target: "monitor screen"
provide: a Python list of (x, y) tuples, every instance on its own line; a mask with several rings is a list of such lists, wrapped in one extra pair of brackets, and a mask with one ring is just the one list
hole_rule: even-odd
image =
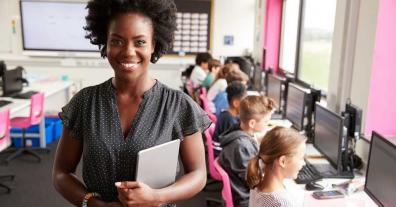
[(304, 128), (304, 113), (306, 98), (308, 92), (304, 90), (295, 84), (289, 82), (288, 86), (288, 90), (286, 104), (286, 119), (287, 119), (293, 123), (293, 125), (297, 130), (302, 131)]
[(282, 92), (282, 84), (283, 80), (281, 78), (274, 75), (268, 73), (267, 86), (267, 96), (275, 100), (278, 106), (278, 109), (276, 110), (280, 111), (281, 106)]
[(319, 150), (336, 169), (338, 169), (338, 164), (340, 160), (341, 156), (342, 141), (343, 125), (343, 118), (335, 113), (329, 110), (323, 106), (316, 102), (315, 109), (315, 122), (314, 137), (313, 144), (315, 148)]
[(394, 143), (392, 143), (379, 134), (375, 132), (373, 132), (370, 146), (370, 150), (367, 168), (365, 187), (365, 192), (367, 192), (374, 201), (380, 206), (394, 206), (396, 203), (396, 198), (395, 194), (396, 188), (396, 181), (395, 177), (396, 173), (396, 147)]
[(2, 84), (3, 92), (3, 96), (9, 96), (19, 92), (22, 91), (23, 87), (22, 80), (22, 69), (20, 68), (15, 68), (17, 69), (8, 70), (4, 71), (4, 73), (2, 79), (3, 80)]
[(98, 51), (98, 46), (91, 44), (89, 40), (85, 38), (85, 31), (83, 28), (85, 25), (85, 16), (87, 15), (86, 2), (69, 2), (61, 1), (57, 2), (53, 1), (27, 0), (22, 0), (20, 6), (22, 27), (23, 43), (24, 50), (39, 50), (62, 51)]

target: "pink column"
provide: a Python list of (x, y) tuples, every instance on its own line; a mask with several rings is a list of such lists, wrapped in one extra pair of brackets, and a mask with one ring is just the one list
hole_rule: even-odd
[(278, 71), (279, 60), (280, 42), (281, 33), (282, 13), (282, 0), (268, 0), (266, 6), (264, 32), (264, 43), (263, 48), (266, 49), (266, 53), (265, 68), (270, 67)]
[(374, 49), (372, 70), (368, 103), (365, 131), (366, 135), (371, 136), (372, 129), (384, 135), (396, 136), (396, 21), (396, 0), (379, 0), (379, 7), (377, 23), (375, 46)]

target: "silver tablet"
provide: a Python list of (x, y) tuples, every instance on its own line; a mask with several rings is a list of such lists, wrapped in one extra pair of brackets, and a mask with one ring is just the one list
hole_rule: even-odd
[(178, 160), (180, 140), (178, 139), (169, 142), (146, 149), (142, 150), (138, 153), (136, 173), (136, 181), (142, 182), (155, 189), (162, 188), (174, 183), (175, 181)]

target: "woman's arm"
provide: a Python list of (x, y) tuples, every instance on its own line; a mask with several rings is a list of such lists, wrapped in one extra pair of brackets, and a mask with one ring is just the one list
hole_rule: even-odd
[(205, 155), (201, 132), (197, 132), (189, 136), (186, 136), (182, 142), (180, 148), (181, 158), (183, 163), (185, 174), (181, 177), (173, 184), (165, 188), (159, 189), (152, 189), (143, 183), (135, 182), (122, 182), (117, 186), (120, 200), (125, 206), (158, 206), (162, 204), (175, 202), (181, 200), (185, 200), (192, 197), (203, 189), (206, 183), (206, 174)]
[[(81, 158), (83, 146), (82, 141), (75, 139), (70, 136), (70, 131), (64, 126), (62, 136), (58, 144), (57, 150), (56, 152), (52, 175), (53, 184), (57, 191), (66, 199), (73, 204), (77, 206), (81, 206), (84, 197), (87, 192), (86, 188), (83, 183), (79, 181), (75, 174), (76, 168)], [(95, 198), (91, 198), (89, 201), (89, 206), (105, 206), (105, 203)]]
[(185, 174), (176, 181), (175, 184), (163, 189), (158, 190), (159, 197), (162, 202), (160, 203), (168, 203), (180, 200), (184, 200), (192, 197), (202, 190), (206, 183), (206, 174), (205, 153), (202, 136), (202, 133), (199, 131), (192, 135), (185, 137), (181, 145), (180, 153), (184, 168)]

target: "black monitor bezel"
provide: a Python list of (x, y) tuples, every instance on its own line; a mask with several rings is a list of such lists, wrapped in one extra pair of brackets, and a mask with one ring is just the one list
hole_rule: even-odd
[[(342, 169), (342, 157), (343, 137), (343, 131), (344, 123), (345, 119), (340, 115), (330, 110), (324, 106), (323, 106), (318, 102), (316, 102), (315, 105), (315, 127), (314, 132), (313, 145), (321, 154), (325, 156), (326, 160), (328, 160), (331, 165), (335, 168), (336, 168), (339, 173)], [(315, 141), (316, 141), (316, 118), (317, 112), (316, 107), (318, 107), (318, 106), (326, 111), (330, 114), (338, 118), (340, 121), (339, 138), (338, 154), (337, 159), (337, 163), (334, 163), (326, 153), (318, 147)]]
[[(4, 73), (2, 77), (2, 88), (3, 92), (2, 96), (7, 97), (14, 94), (21, 92), (23, 90), (22, 75), (22, 69), (18, 67), (17, 68), (9, 70), (4, 71)], [(16, 73), (18, 73), (18, 75), (14, 77), (16, 77), (20, 83), (18, 90), (9, 91), (9, 85), (10, 81), (7, 79), (10, 77), (9, 74), (12, 74), (12, 78)], [(13, 83), (15, 84), (14, 81)]]
[(372, 131), (372, 136), (370, 142), (369, 156), (368, 156), (366, 172), (366, 177), (365, 181), (364, 190), (376, 204), (380, 206), (384, 206), (375, 196), (367, 187), (367, 177), (369, 170), (372, 148), (374, 137), (375, 137), (382, 141), (386, 144), (391, 146), (395, 149), (396, 149), (396, 145), (391, 142), (383, 136), (377, 132), (376, 131)]
[[(285, 115), (286, 119), (287, 119), (292, 122), (294, 128), (300, 131), (304, 130), (304, 126), (305, 110), (307, 99), (308, 93), (300, 88), (301, 86), (298, 85), (294, 83), (289, 82), (288, 85), (287, 91), (288, 91), (286, 99), (286, 106)], [(302, 108), (302, 116), (299, 122), (299, 127), (296, 126), (297, 124), (293, 122), (293, 121), (289, 119), (287, 115), (288, 115), (288, 105), (290, 93), (290, 87), (292, 87), (304, 93), (303, 103), (305, 103), (301, 106)]]
[(278, 106), (277, 107), (277, 111), (279, 111), (281, 110), (282, 96), (282, 86), (284, 83), (284, 79), (274, 74), (268, 72), (266, 82), (267, 82), (266, 93), (267, 96), (271, 98), (268, 93), (269, 93), (270, 78), (272, 78), (277, 81), (279, 81), (280, 85), (279, 90), (279, 99), (277, 100), (275, 100)]

